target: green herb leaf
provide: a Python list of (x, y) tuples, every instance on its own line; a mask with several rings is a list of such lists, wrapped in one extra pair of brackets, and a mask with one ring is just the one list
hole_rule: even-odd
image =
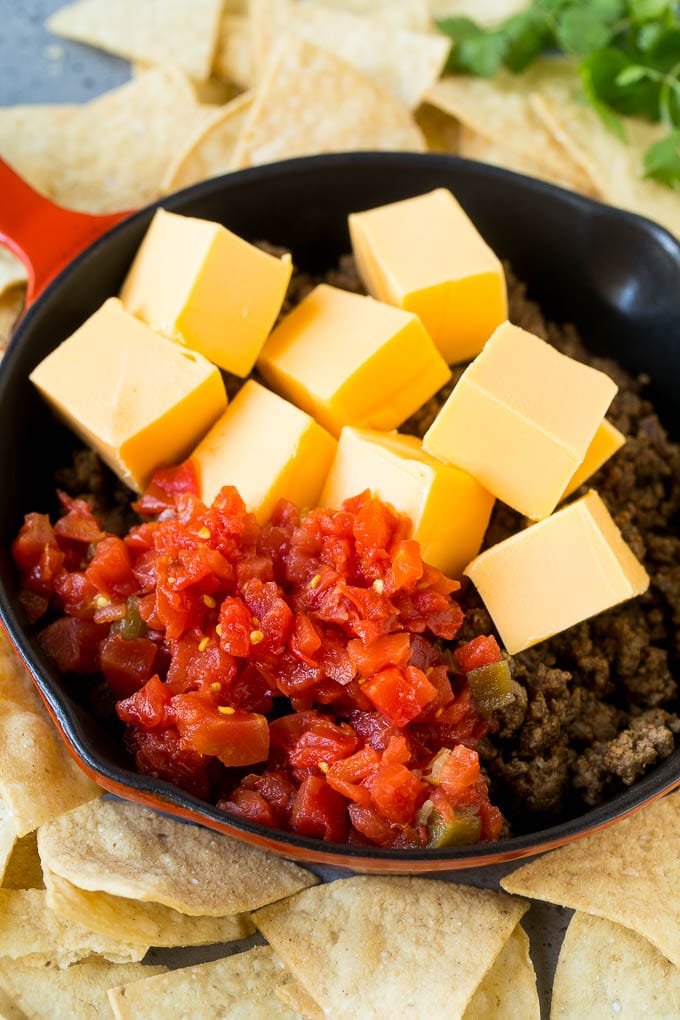
[(560, 19), (557, 28), (557, 38), (559, 43), (566, 52), (576, 55), (585, 55), (593, 51), (606, 46), (610, 40), (610, 29), (606, 21), (595, 10), (576, 8), (569, 8)]
[[(654, 72), (647, 70), (643, 76), (638, 77), (638, 72), (631, 69), (642, 66), (618, 50), (609, 47), (592, 53), (583, 60), (580, 66), (580, 72), (588, 98), (610, 107), (612, 111), (629, 116), (640, 116), (652, 119), (659, 119), (659, 103), (660, 81), (654, 78)], [(622, 80), (627, 75), (631, 75), (631, 81)]]
[(669, 0), (630, 0), (629, 4), (631, 16), (635, 22), (641, 23), (658, 20), (670, 11), (672, 12), (673, 3)]
[(615, 79), (615, 84), (624, 88), (638, 83), (650, 77), (652, 73), (650, 69), (641, 65), (632, 64), (625, 67), (618, 74)]
[(644, 176), (658, 181), (670, 187), (677, 187), (680, 183), (680, 130), (676, 130), (664, 138), (650, 146), (643, 158)]
[(492, 77), (502, 64), (506, 46), (505, 38), (499, 33), (487, 32), (470, 19), (462, 17), (453, 17), (437, 21), (438, 28), (453, 41), (453, 45), (447, 61), (446, 72), (465, 72), (480, 77)]
[(508, 69), (516, 73), (520, 72), (541, 55), (544, 50), (554, 44), (554, 36), (547, 18), (543, 13), (530, 9), (507, 19), (500, 27), (506, 42), (503, 62)]

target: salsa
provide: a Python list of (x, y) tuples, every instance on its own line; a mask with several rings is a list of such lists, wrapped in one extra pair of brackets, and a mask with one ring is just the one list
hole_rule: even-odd
[(191, 461), (156, 472), (145, 494), (133, 506), (140, 519), (121, 537), (105, 530), (87, 501), (60, 494), (64, 513), (53, 525), (45, 514), (29, 513), (12, 547), (21, 576), (21, 600), (32, 622), (41, 621), (40, 643), (70, 684), (80, 675), (102, 673), (114, 697), (126, 744), (140, 772), (162, 778), (232, 814), (270, 826), (329, 841), (395, 847), (450, 846), (498, 839), (503, 815), (491, 803), (475, 746), (497, 726), (497, 710), (513, 699), (509, 669), (494, 638), (481, 635), (454, 646), (464, 615), (454, 596), (460, 585), (423, 561), (408, 518), (366, 492), (344, 502), (341, 508), (304, 510), (280, 500), (268, 522), (260, 526), (233, 487), (224, 486), (210, 507), (201, 502)]

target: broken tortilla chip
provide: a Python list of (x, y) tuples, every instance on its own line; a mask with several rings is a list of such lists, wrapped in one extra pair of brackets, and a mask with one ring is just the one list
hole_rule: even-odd
[(47, 29), (57, 35), (103, 49), (132, 61), (137, 60), (150, 64), (173, 64), (198, 81), (209, 78), (216, 45), (222, 6), (221, 0), (144, 0), (143, 4), (135, 0), (77, 0), (60, 9), (47, 20)]
[(571, 190), (577, 189), (582, 193), (596, 194), (595, 189), (588, 185), (586, 179), (576, 185), (573, 177), (558, 176), (547, 172), (542, 164), (534, 159), (531, 155), (522, 153), (503, 144), (497, 143), (462, 125), (459, 137), (459, 156), (501, 167), (522, 174), (540, 179)]
[(329, 8), (310, 3), (297, 4), (290, 0), (253, 0), (251, 15), (256, 60), (259, 69), (263, 69), (274, 44), (284, 33), (290, 32), (354, 67), (411, 109), (417, 106), (425, 92), (436, 82), (443, 69), (451, 44), (443, 35), (408, 32), (376, 20), (356, 16), (343, 10)]
[(169, 165), (162, 183), (163, 190), (168, 192), (180, 189), (209, 178), (225, 173), (231, 169), (237, 144), (253, 101), (251, 93), (244, 93), (213, 113), (210, 120), (190, 139), (186, 148), (179, 152), (175, 161)]
[(107, 892), (115, 896), (162, 904), (183, 913), (198, 916), (223, 916), (249, 910), (289, 895), (317, 882), (316, 877), (298, 866), (244, 843), (197, 825), (189, 824), (132, 803), (104, 798), (57, 818), (38, 832), (38, 847), (43, 866), (83, 890)]
[(672, 1018), (680, 1014), (680, 969), (672, 964), (645, 939), (628, 929), (604, 919), (577, 912), (572, 918), (562, 943), (554, 980), (551, 1007), (551, 1020), (569, 1020), (576, 1017), (600, 1017), (616, 1015), (633, 1018)]
[(546, 901), (602, 917), (631, 929), (647, 939), (676, 966), (680, 965), (680, 794), (676, 792), (646, 806), (632, 815), (588, 836), (537, 858), (501, 880), (502, 887), (508, 892)]
[(231, 942), (252, 934), (253, 926), (246, 914), (237, 914), (219, 917), (210, 916), (204, 917), (190, 916), (158, 903), (147, 903), (106, 893), (85, 891), (46, 869), (44, 873), (47, 890), (47, 902), (51, 910), (74, 923), (84, 925), (106, 938), (117, 938), (132, 942), (141, 942), (158, 947), (195, 946)]
[(0, 796), (12, 812), (19, 838), (66, 811), (100, 796), (101, 790), (77, 767), (59, 736), (26, 671), (3, 633), (0, 629)]
[[(253, 920), (298, 981), (302, 983), (322, 1009), (334, 1017), (409, 1015), (461, 1017), (473, 994), (528, 907), (526, 902), (489, 891), (428, 879), (362, 876), (344, 879), (316, 887), (254, 913)], [(423, 974), (437, 975), (432, 981), (423, 981)]]
[(614, 205), (647, 217), (659, 223), (676, 236), (680, 237), (680, 204), (677, 191), (667, 187), (657, 181), (643, 178), (642, 161), (647, 148), (666, 134), (667, 130), (662, 124), (650, 124), (638, 119), (626, 118), (622, 121), (627, 139), (625, 143), (607, 129), (593, 109), (577, 102), (561, 103), (549, 95), (535, 93), (530, 98), (532, 108), (553, 136), (592, 179), (604, 200)]
[(459, 154), (461, 126), (457, 120), (436, 107), (426, 103), (422, 103), (415, 112), (415, 119), (426, 140), (428, 151), (447, 154)]
[(213, 68), (214, 73), (243, 89), (249, 89), (255, 82), (256, 77), (251, 26), (247, 16), (225, 10), (221, 19), (219, 35)]
[(241, 136), (234, 159), (235, 166), (244, 167), (310, 154), (364, 149), (425, 151), (425, 140), (409, 112), (397, 101), (352, 67), (297, 37), (288, 34), (273, 51), (267, 72), (259, 87)]
[(297, 1020), (297, 1015), (293, 1010), (280, 1006), (273, 1010), (272, 997), (278, 986), (288, 974), (269, 946), (258, 946), (249, 950), (215, 961), (172, 971), (109, 990), (108, 996), (116, 1020), (155, 1020), (158, 1016), (179, 1017), (191, 1017), (195, 1020), (207, 1020), (220, 1017), (242, 1017), (248, 1020)]
[(9, 290), (27, 282), (27, 273), (24, 264), (6, 248), (0, 244), (0, 297)]
[(65, 968), (79, 960), (95, 954), (117, 963), (141, 961), (148, 949), (148, 944), (131, 943), (120, 937), (105, 937), (95, 933), (87, 927), (60, 917), (49, 908), (45, 891), (37, 889), (20, 890), (0, 889), (0, 958), (21, 959), (36, 966)]
[(9, 806), (4, 800), (0, 799), (0, 876), (4, 883), (4, 876), (16, 844), (17, 838), (16, 822)]
[(278, 986), (275, 990), (276, 997), (304, 1020), (324, 1020), (326, 1015), (309, 993), (297, 980), (293, 979)]
[(491, 968), (486, 974), (465, 1011), (463, 1020), (513, 1020), (520, 1017), (524, 1020), (540, 1020), (540, 1006), (535, 973), (531, 959), (529, 939), (519, 923), (496, 958)]
[(19, 286), (6, 291), (0, 298), (0, 359), (6, 348), (23, 309), (25, 298), (25, 287)]
[(5, 870), (1, 885), (7, 889), (44, 889), (43, 875), (37, 847), (37, 832), (33, 831), (18, 839), (15, 844)]
[(144, 977), (165, 972), (166, 968), (162, 966), (152, 966), (138, 963), (124, 964), (114, 964), (107, 961), (93, 958), (75, 964), (66, 970), (37, 968), (21, 961), (0, 961), (0, 986), (11, 998), (29, 1020), (97, 1020), (110, 1015), (107, 994), (108, 989), (118, 984), (132, 982)]
[(530, 94), (535, 91), (553, 95), (561, 102), (577, 95), (580, 87), (578, 77), (569, 61), (555, 59), (539, 61), (521, 76), (501, 69), (492, 79), (481, 79), (459, 75), (441, 79), (426, 94), (426, 101), (459, 120), (461, 124), (496, 144), (501, 144), (524, 158), (529, 155), (549, 178), (569, 181), (574, 189), (581, 190), (591, 187), (593, 183), (583, 169), (551, 134), (533, 110), (529, 101)]

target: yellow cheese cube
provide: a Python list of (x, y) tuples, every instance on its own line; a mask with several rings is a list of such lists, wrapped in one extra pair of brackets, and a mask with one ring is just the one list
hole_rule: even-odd
[(416, 316), (366, 297), (340, 290), (324, 284), (317, 287), (288, 315), (281, 321), (268, 340), (258, 361), (258, 367), (266, 381), (276, 390), (314, 416), (320, 424), (336, 435), (345, 424), (387, 430), (395, 428), (413, 413), (449, 379), (450, 371)]
[(420, 544), (424, 560), (439, 568), (449, 576), (458, 576), (469, 561), (479, 552), (495, 499), (469, 474), (435, 459), (423, 451), (421, 441), (412, 436), (346, 428), (341, 432), (338, 450), (320, 499), (320, 504), (338, 508), (344, 500), (368, 489), (376, 496), (410, 517), (413, 522), (413, 536)]
[(506, 282), (502, 265), (450, 192), (441, 188), (426, 194), (349, 216), (349, 222), (353, 248), (359, 271), (366, 288), (374, 297), (416, 313), (448, 364), (464, 361), (477, 355), (495, 328), (507, 318)]
[(283, 497), (301, 506), (316, 506), (337, 446), (336, 441), (307, 414), (253, 380), (248, 380), (239, 391), (225, 412), (191, 455), (198, 473), (201, 498), (209, 505), (223, 485), (235, 485), (248, 508), (254, 512), (261, 524), (269, 519), (277, 501)]
[(541, 519), (552, 512), (577, 468), (581, 464), (618, 386), (605, 374), (559, 353), (545, 341), (507, 322), (496, 330), (479, 356), (469, 365), (423, 439), (426, 451), (468, 471), (495, 496), (531, 519)]
[(649, 577), (626, 543), (598, 494), (591, 489), (585, 496), (538, 523), (487, 549), (469, 564), (465, 571), (477, 588), (509, 653), (514, 654), (646, 590), (649, 584)]
[(161, 333), (199, 352), (222, 368), (243, 377), (249, 373), (280, 311), (292, 272), (290, 254), (277, 258), (255, 247), (217, 223), (179, 215), (160, 209), (156, 213), (122, 287), (121, 298), (127, 311), (140, 318)]
[(228, 400), (219, 370), (200, 355), (173, 344), (124, 311), (120, 301), (113, 297), (35, 368), (29, 377), (54, 410), (131, 488), (142, 492), (156, 466), (178, 462), (188, 453), (222, 412)]
[(608, 419), (603, 419), (586, 453), (585, 458), (572, 477), (563, 494), (562, 499), (570, 495), (606, 463), (606, 461), (624, 445), (626, 441), (625, 437)]

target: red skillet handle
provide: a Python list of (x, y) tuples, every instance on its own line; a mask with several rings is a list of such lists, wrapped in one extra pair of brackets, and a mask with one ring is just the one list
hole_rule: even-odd
[(34, 190), (0, 158), (0, 244), (6, 245), (26, 266), (29, 278), (26, 307), (32, 304), (59, 272), (78, 254), (105, 232), (130, 214), (128, 211), (101, 216), (97, 216), (68, 210), (55, 204)]

